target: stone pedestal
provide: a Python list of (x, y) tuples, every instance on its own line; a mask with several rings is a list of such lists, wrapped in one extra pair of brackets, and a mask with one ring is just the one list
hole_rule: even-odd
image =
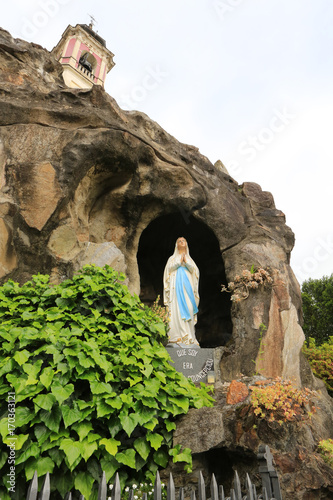
[[(213, 383), (216, 381), (218, 373), (218, 367), (216, 361), (215, 349), (211, 348), (168, 347), (167, 347), (167, 350), (174, 363), (173, 365), (177, 371), (182, 373), (196, 383), (202, 382), (209, 383)], [(211, 380), (213, 375), (215, 380)]]

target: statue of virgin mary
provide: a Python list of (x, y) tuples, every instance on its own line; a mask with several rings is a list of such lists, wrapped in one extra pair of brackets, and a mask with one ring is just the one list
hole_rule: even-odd
[(190, 347), (200, 346), (195, 335), (195, 325), (197, 321), (197, 317), (199, 300), (198, 286), (199, 280), (199, 272), (198, 268), (193, 260), (190, 256), (187, 242), (185, 238), (181, 237), (176, 240), (175, 250), (173, 254), (168, 260), (164, 272), (164, 305), (168, 308), (169, 316), (169, 343), (177, 345), (181, 344)]

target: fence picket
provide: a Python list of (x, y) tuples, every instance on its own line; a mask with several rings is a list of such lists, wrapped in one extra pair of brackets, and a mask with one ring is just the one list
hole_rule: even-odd
[[(121, 492), (120, 481), (118, 471), (115, 476), (115, 478), (112, 490), (111, 499), (114, 500), (120, 500), (121, 496)], [(101, 498), (99, 497), (98, 497), (98, 500), (105, 500)], [(132, 494), (131, 498), (133, 498), (133, 492), (132, 490)], [(105, 495), (105, 499), (106, 500), (106, 493)], [(105, 480), (105, 484), (106, 486), (106, 482)]]
[(129, 490), (128, 500), (134, 500), (134, 490), (132, 489)]
[(40, 495), (38, 498), (38, 500), (49, 500), (50, 498), (50, 477), (49, 473), (47, 473), (41, 490)]
[(175, 500), (175, 487), (173, 477), (171, 472), (169, 476), (169, 481), (167, 487), (167, 500)]
[[(107, 489), (106, 476), (104, 470), (103, 472), (99, 487), (97, 499), (100, 500), (106, 500), (107, 496)], [(117, 474), (116, 477), (115, 484), (117, 480)], [(118, 476), (118, 480), (119, 482), (119, 478)]]
[[(233, 486), (228, 497), (225, 496), (223, 485), (218, 485), (214, 473), (211, 477), (210, 488), (210, 500), (282, 500), (282, 497), (277, 473), (272, 463), (273, 457), (268, 446), (260, 446), (258, 455), (259, 463), (259, 470), (262, 482), (262, 493), (258, 496), (255, 486), (247, 473), (245, 484), (246, 494), (243, 498), (240, 479), (237, 471), (235, 470)], [(40, 494), (38, 495), (38, 477), (36, 471), (29, 485), (26, 500), (46, 500), (50, 500), (50, 473), (46, 474)], [(197, 490), (193, 489), (191, 492), (191, 500), (196, 500), (196, 495), (198, 495), (198, 500), (206, 500), (206, 490), (205, 483), (202, 471), (199, 471), (198, 483)], [(97, 500), (107, 500), (107, 485), (105, 472), (104, 471), (99, 484), (98, 495)], [(116, 473), (111, 495), (112, 500), (121, 500), (121, 491), (119, 475), (120, 474)], [(167, 500), (176, 500), (176, 491), (173, 476), (170, 472), (167, 488)], [(154, 500), (162, 500), (162, 486), (159, 472), (157, 470), (154, 486)], [(184, 500), (185, 492), (184, 488), (180, 486), (178, 500)], [(130, 488), (127, 500), (134, 500), (134, 491)], [(68, 492), (65, 497), (66, 500), (72, 500), (72, 493)], [(141, 500), (147, 500), (147, 493), (143, 493)], [(78, 500), (85, 500), (82, 494)]]
[(253, 489), (253, 485), (251, 480), (248, 474), (246, 474), (246, 478), (247, 494), (247, 500), (255, 500)]
[(219, 500), (225, 500), (224, 490), (223, 485), (220, 485), (219, 488)]
[(206, 500), (206, 497), (205, 484), (203, 476), (202, 471), (199, 472), (198, 487), (198, 500)]
[(241, 486), (239, 476), (237, 472), (238, 471), (235, 471), (234, 478), (234, 492), (236, 500), (242, 500)]
[(271, 500), (273, 499), (269, 499), (267, 493), (267, 491), (265, 487), (263, 487), (262, 494), (262, 496), (263, 500)]
[(154, 486), (154, 500), (162, 500), (162, 494), (161, 492), (162, 488), (161, 484), (160, 475), (158, 471), (157, 470)]
[(212, 474), (210, 487), (211, 495), (211, 500), (219, 500), (218, 495), (218, 488), (215, 476), (216, 475)]
[(38, 482), (37, 471), (35, 471), (33, 478), (31, 481), (28, 491), (27, 496), (27, 500), (37, 500), (38, 488)]

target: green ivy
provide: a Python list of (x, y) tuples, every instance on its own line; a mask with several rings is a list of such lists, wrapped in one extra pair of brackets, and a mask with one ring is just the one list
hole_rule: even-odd
[[(211, 406), (213, 401), (204, 385), (197, 387), (170, 365), (169, 355), (161, 343), (166, 335), (164, 323), (152, 310), (142, 305), (138, 297), (131, 295), (123, 282), (125, 278), (107, 266), (103, 269), (87, 265), (80, 274), (56, 286), (49, 285), (49, 276), (39, 275), (23, 285), (9, 281), (0, 288), (0, 393), (2, 400), (0, 420), (0, 433), (2, 440), (0, 463), (1, 478), (0, 497), (4, 500), (25, 498), (27, 481), (31, 479), (36, 469), (40, 478), (50, 471), (52, 491), (58, 491), (58, 499), (73, 487), (90, 500), (97, 499), (97, 483), (104, 469), (108, 482), (119, 472), (122, 485), (134, 481), (152, 480), (158, 468), (165, 468), (171, 458), (175, 462), (183, 462), (188, 471), (191, 466), (190, 450), (172, 446), (172, 437), (176, 418), (194, 407)], [(10, 446), (14, 438), (8, 434), (8, 395), (11, 391), (15, 393), (15, 493), (9, 497), (7, 479)]]

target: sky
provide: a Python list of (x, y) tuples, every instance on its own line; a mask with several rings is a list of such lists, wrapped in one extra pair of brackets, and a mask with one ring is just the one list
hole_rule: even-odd
[(296, 240), (291, 259), (291, 265), (300, 283), (311, 278), (316, 279), (333, 274), (332, 182), (333, 178), (333, 4), (331, 0), (95, 0), (12, 0), (2, 4), (0, 26), (9, 31), (14, 37), (37, 43), (50, 50), (56, 45), (67, 26), (90, 22), (90, 14), (97, 21), (94, 28), (106, 41), (108, 49), (114, 53), (115, 66), (107, 76), (105, 88), (123, 109), (136, 109), (145, 113), (181, 142), (196, 146), (212, 163), (221, 160), (237, 183), (255, 182), (274, 195), (276, 207), (285, 213), (287, 223), (295, 234)]

